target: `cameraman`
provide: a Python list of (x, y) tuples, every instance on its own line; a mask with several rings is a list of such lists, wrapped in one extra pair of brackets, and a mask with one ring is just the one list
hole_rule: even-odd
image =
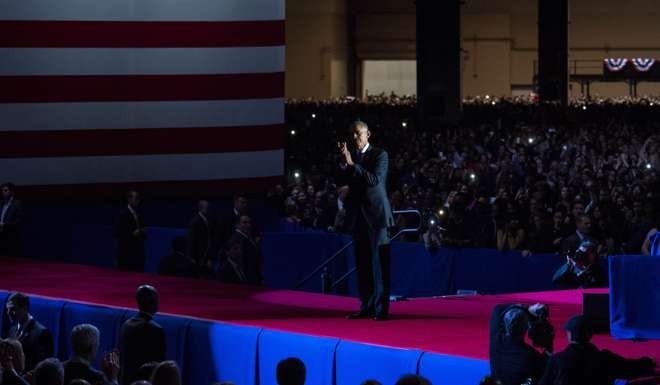
[(583, 240), (574, 252), (567, 252), (566, 255), (567, 262), (556, 271), (553, 277), (553, 282), (562, 289), (598, 287), (602, 287), (607, 285), (607, 280), (606, 275), (599, 263), (597, 253), (597, 246), (589, 240)]
[(652, 358), (646, 357), (639, 359), (627, 359), (607, 350), (600, 350), (590, 342), (593, 333), (591, 328), (584, 316), (578, 315), (570, 319), (564, 327), (567, 332), (567, 336), (570, 343), (564, 351), (558, 353), (551, 357), (539, 385), (570, 385), (577, 384), (604, 385), (613, 384), (616, 378), (632, 378), (653, 374), (656, 363)]
[[(536, 384), (542, 375), (548, 358), (552, 351), (554, 334), (552, 327), (547, 321), (549, 313), (546, 305), (536, 304), (529, 307), (523, 305), (501, 304), (495, 307), (492, 313), (490, 323), (490, 344), (489, 349), (491, 376), (505, 385), (519, 385), (525, 383)], [(541, 353), (525, 342), (525, 336), (528, 331), (534, 345), (543, 348), (545, 352)]]

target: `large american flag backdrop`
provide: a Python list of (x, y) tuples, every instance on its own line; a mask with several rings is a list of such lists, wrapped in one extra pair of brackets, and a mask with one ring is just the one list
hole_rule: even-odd
[(0, 0), (0, 179), (13, 182), (30, 191), (114, 190), (125, 187), (189, 190), (265, 186), (275, 181), (283, 174), (284, 108), (284, 0)]

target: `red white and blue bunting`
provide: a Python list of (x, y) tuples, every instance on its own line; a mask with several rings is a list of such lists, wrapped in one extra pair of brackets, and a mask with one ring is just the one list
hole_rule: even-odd
[(655, 63), (656, 60), (652, 58), (633, 58), (632, 60), (633, 64), (637, 71), (643, 72), (647, 72), (652, 68)]
[(620, 71), (625, 67), (628, 62), (628, 59), (624, 58), (608, 58), (604, 59), (604, 61), (609, 71), (616, 72)]

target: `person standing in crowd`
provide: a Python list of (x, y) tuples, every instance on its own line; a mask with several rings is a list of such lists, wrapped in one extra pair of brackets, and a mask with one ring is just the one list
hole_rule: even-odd
[(136, 300), (139, 311), (136, 315), (125, 321), (121, 328), (120, 333), (119, 349), (121, 374), (121, 385), (130, 384), (138, 379), (139, 368), (144, 364), (153, 361), (160, 362), (166, 359), (166, 341), (164, 329), (152, 319), (159, 309), (159, 298), (158, 293), (154, 287), (149, 285), (141, 285), (136, 292)]
[(363, 121), (356, 121), (351, 125), (350, 130), (356, 150), (355, 154), (351, 153), (346, 142), (338, 143), (341, 159), (341, 166), (348, 181), (349, 191), (345, 204), (348, 221), (353, 224), (353, 236), (355, 248), (359, 293), (361, 303), (359, 311), (348, 316), (349, 319), (364, 318), (373, 318), (377, 320), (387, 320), (389, 309), (390, 269), (389, 240), (388, 229), (394, 225), (394, 221), (386, 189), (386, 183), (388, 168), (388, 153), (382, 149), (371, 146), (369, 142), (372, 133)]
[(118, 375), (120, 369), (119, 364), (119, 358), (116, 352), (105, 352), (102, 365), (103, 372), (93, 368), (91, 364), (95, 359), (98, 352), (100, 336), (100, 332), (94, 325), (88, 324), (75, 325), (72, 330), (71, 335), (71, 345), (72, 353), (71, 358), (67, 361), (63, 362), (64, 372), (65, 384), (69, 384), (73, 379), (82, 379), (87, 381), (93, 385), (111, 385), (117, 383)]
[(249, 215), (248, 211), (249, 203), (247, 195), (243, 193), (236, 193), (233, 198), (233, 204), (230, 212), (224, 214), (219, 221), (219, 227), (218, 244), (222, 245), (231, 237), (232, 237), (235, 230), (235, 226), (241, 215)]
[(578, 315), (571, 318), (564, 327), (567, 332), (569, 343), (565, 350), (557, 353), (550, 358), (539, 385), (574, 385), (578, 384), (605, 385), (612, 384), (616, 378), (630, 378), (653, 374), (656, 362), (647, 356), (640, 359), (627, 359), (607, 350), (600, 350), (590, 342), (593, 334), (593, 330), (584, 316)]
[(289, 357), (279, 362), (276, 368), (276, 380), (278, 385), (304, 385), (306, 381), (306, 367), (301, 359), (294, 357)]
[(140, 272), (144, 271), (145, 261), (145, 255), (144, 246), (146, 235), (144, 223), (139, 211), (140, 199), (139, 193), (135, 190), (129, 190), (126, 195), (126, 206), (121, 209), (119, 217), (115, 227), (115, 235), (117, 242), (117, 255), (116, 259), (117, 267), (121, 270), (136, 271)]
[[(247, 215), (241, 215), (236, 222), (234, 234), (232, 235), (227, 243), (240, 245), (240, 252), (230, 250), (233, 256), (226, 256), (232, 258), (232, 261), (236, 261), (236, 269), (234, 271), (237, 277), (246, 284), (258, 286), (263, 284), (261, 247), (259, 241), (252, 236), (252, 219)], [(231, 267), (231, 261), (229, 266), (225, 264), (225, 268)], [(243, 274), (241, 279), (241, 269)]]
[(18, 256), (22, 256), (22, 234), (21, 230), (22, 210), (21, 202), (14, 198), (15, 186), (11, 183), (5, 183), (0, 186), (2, 200), (0, 204), (0, 255)]
[(200, 270), (210, 268), (209, 263), (213, 261), (211, 260), (212, 252), (212, 242), (213, 226), (209, 221), (209, 210), (210, 206), (208, 201), (201, 199), (198, 203), (198, 211), (190, 223), (188, 228), (187, 251), (186, 256), (195, 261)]
[(35, 368), (38, 363), (54, 354), (53, 339), (51, 332), (44, 326), (31, 316), (29, 312), (30, 303), (29, 297), (23, 293), (15, 292), (10, 295), (6, 303), (6, 311), (11, 325), (9, 329), (7, 337), (11, 339), (16, 339), (21, 343), (25, 357), (25, 370), (29, 371)]

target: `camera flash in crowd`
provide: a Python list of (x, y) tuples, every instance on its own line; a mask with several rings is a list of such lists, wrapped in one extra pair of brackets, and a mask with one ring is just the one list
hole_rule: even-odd
[(534, 141), (534, 140), (531, 136), (529, 139), (528, 137), (528, 141), (531, 145)]
[(587, 110), (587, 106), (585, 105), (586, 106), (582, 106), (583, 111), (584, 110)]
[(405, 128), (407, 126), (407, 122), (403, 121), (401, 124), (401, 126)]
[(300, 172), (296, 171), (295, 171), (293, 175), (295, 179), (299, 179), (301, 176)]
[(470, 179), (475, 180), (476, 176), (474, 173), (471, 173), (470, 175)]
[(490, 99), (490, 97), (487, 93), (487, 95), (485, 95), (485, 99)]
[(435, 223), (436, 223), (434, 219), (431, 219), (430, 221), (430, 225), (435, 225)]
[(654, 106), (654, 102), (650, 102), (650, 106)]
[(293, 137), (294, 136), (296, 135), (296, 131), (295, 130), (291, 130), (290, 133)]
[(312, 119), (315, 119), (316, 118), (316, 114), (314, 113), (311, 114)]
[(649, 171), (652, 167), (651, 163), (647, 163), (646, 165), (646, 169), (649, 169)]
[(492, 105), (496, 105), (496, 101), (492, 101), (491, 105), (492, 103)]
[(565, 151), (568, 149), (567, 145), (563, 145), (562, 149)]
[(444, 210), (440, 209), (438, 212), (439, 215), (442, 216), (445, 214)]

